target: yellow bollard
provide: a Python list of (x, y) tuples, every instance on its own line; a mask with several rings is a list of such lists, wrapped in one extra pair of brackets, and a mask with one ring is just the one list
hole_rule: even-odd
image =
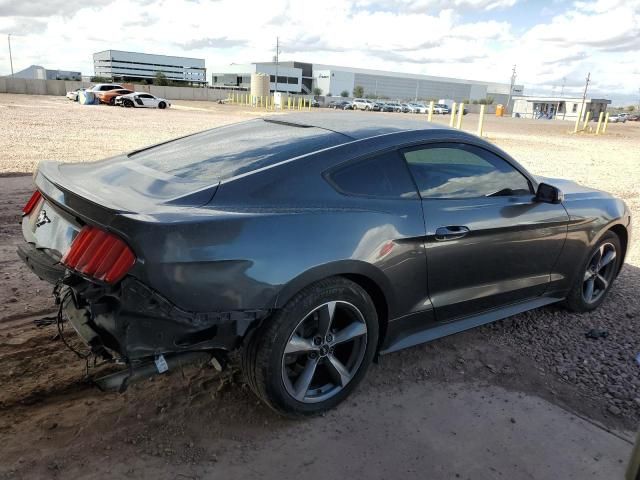
[(588, 111), (585, 117), (585, 118), (583, 126), (583, 131), (587, 131), (588, 125), (591, 118), (591, 111)]
[(461, 130), (463, 115), (464, 117), (464, 103), (460, 103), (459, 106), (459, 108), (457, 122), (456, 128)]
[(312, 107), (311, 106), (312, 103), (310, 98), (308, 101), (308, 109), (310, 112)]
[(478, 125), (477, 135), (481, 137), (482, 137), (483, 131), (483, 125), (485, 110), (485, 105), (481, 105), (480, 110), (479, 116)]
[(583, 107), (581, 104), (574, 128), (574, 132), (572, 133), (577, 133), (579, 128), (580, 123), (582, 116), (583, 111)]
[(456, 106), (458, 105), (454, 101), (451, 107), (451, 113), (450, 111), (451, 116), (449, 125), (452, 129), (454, 126), (455, 119), (456, 113)]
[(595, 134), (599, 136), (600, 132), (603, 120), (604, 114), (605, 113), (601, 111), (599, 115), (597, 126)]
[(291, 110), (291, 97), (288, 97), (287, 100), (287, 109), (290, 110)]
[(433, 114), (435, 102), (432, 100), (429, 105), (429, 110), (427, 119), (430, 123), (432, 120)]
[(603, 135), (606, 133), (607, 125), (608, 127), (609, 117), (610, 113), (608, 111), (605, 116), (604, 124), (603, 125), (602, 133)]

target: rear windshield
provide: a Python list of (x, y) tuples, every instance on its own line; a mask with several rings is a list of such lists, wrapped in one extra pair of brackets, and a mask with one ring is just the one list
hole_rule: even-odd
[(213, 129), (157, 146), (129, 155), (129, 161), (135, 163), (137, 167), (142, 167), (186, 180), (193, 180), (199, 183), (213, 183), (322, 149), (351, 141), (349, 137), (316, 127), (302, 127), (281, 122), (258, 119), (251, 121)]

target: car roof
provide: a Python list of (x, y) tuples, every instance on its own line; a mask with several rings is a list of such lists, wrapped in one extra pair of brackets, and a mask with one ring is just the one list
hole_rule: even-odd
[(381, 118), (371, 114), (354, 112), (347, 115), (336, 112), (316, 112), (312, 113), (296, 113), (265, 117), (263, 120), (303, 127), (315, 127), (331, 131), (359, 140), (385, 134), (407, 131), (444, 129), (441, 125), (435, 125), (425, 121), (385, 116)]

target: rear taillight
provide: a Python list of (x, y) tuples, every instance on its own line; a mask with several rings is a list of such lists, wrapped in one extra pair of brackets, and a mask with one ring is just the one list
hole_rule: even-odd
[(85, 225), (73, 241), (69, 250), (62, 258), (61, 263), (71, 269), (101, 281), (111, 284), (118, 282), (129, 270), (135, 262), (135, 256), (129, 247), (118, 236), (95, 227)]
[(23, 216), (29, 214), (34, 208), (42, 197), (40, 191), (36, 190), (32, 195), (26, 204), (23, 208), (22, 213), (23, 211)]

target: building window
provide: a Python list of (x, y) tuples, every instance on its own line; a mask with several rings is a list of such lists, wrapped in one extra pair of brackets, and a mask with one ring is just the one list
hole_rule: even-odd
[(577, 113), (577, 106), (579, 106), (575, 103), (574, 102), (572, 109), (572, 113)]
[(275, 75), (270, 75), (270, 81), (271, 83), (275, 83)]
[(287, 77), (288, 82), (286, 83), (290, 84), (294, 84), (297, 85), (298, 83), (298, 78), (296, 77)]

